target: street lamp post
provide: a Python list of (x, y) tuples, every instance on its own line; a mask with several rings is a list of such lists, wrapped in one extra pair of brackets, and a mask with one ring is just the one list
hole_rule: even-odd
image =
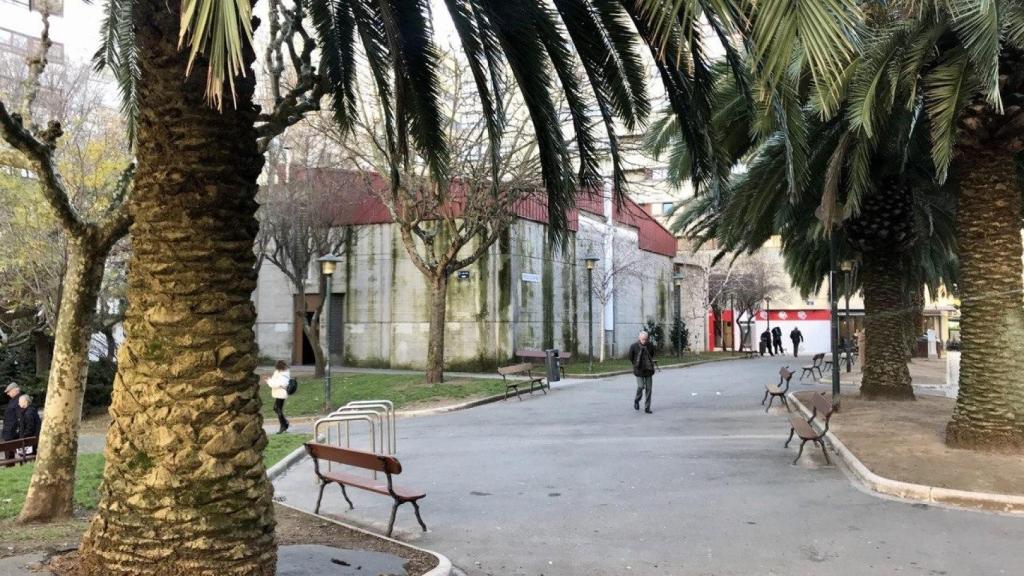
[(584, 258), (586, 264), (588, 280), (588, 368), (588, 372), (593, 372), (593, 303), (592, 280), (592, 276), (595, 263), (599, 261), (597, 257), (591, 254)]
[(767, 329), (770, 333), (771, 329), (770, 322), (770, 303), (771, 297), (765, 297), (766, 307), (766, 313)]
[(324, 301), (325, 329), (325, 363), (324, 386), (324, 410), (327, 415), (331, 410), (331, 313), (332, 277), (336, 270), (337, 264), (342, 260), (334, 254), (327, 254), (318, 259), (322, 273), (326, 279), (323, 297)]
[(845, 301), (846, 307), (845, 314), (847, 329), (847, 335), (845, 348), (846, 360), (846, 370), (849, 374), (852, 368), (851, 341), (853, 337), (853, 326), (850, 314), (851, 278), (854, 262), (850, 260), (843, 260), (841, 264), (841, 269), (844, 273), (845, 277)]
[(677, 357), (681, 357), (682, 347), (683, 349), (682, 334), (681, 301), (681, 287), (684, 276), (682, 272), (676, 272), (673, 277), (675, 285), (676, 309), (675, 329), (676, 335), (676, 345)]
[(838, 234), (834, 229), (830, 235), (830, 247), (829, 290), (831, 318), (830, 326), (831, 332), (832, 375), (832, 399), (834, 407), (838, 411), (840, 404), (840, 383), (838, 357), (838, 334), (839, 330), (838, 315), (838, 301), (835, 283), (836, 260), (838, 247)]

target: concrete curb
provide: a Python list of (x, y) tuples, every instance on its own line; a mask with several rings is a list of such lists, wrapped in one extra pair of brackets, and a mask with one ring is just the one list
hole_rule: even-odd
[[(951, 489), (899, 481), (880, 476), (869, 470), (831, 431), (825, 436), (856, 481), (869, 491), (905, 500), (968, 510), (996, 512), (1017, 515), (1024, 515), (1024, 496), (1009, 495)], [(811, 413), (791, 392), (788, 397), (805, 416), (810, 417)], [(813, 425), (820, 430), (816, 420)]]
[(283, 474), (292, 466), (302, 460), (306, 454), (306, 450), (304, 446), (300, 446), (294, 450), (272, 466), (267, 471), (267, 477), (272, 481)]
[(352, 525), (324, 516), (317, 515), (282, 502), (275, 502), (275, 504), (312, 516), (318, 519), (324, 520), (357, 532), (386, 541), (433, 556), (438, 562), (437, 566), (423, 574), (422, 576), (449, 576), (452, 574), (453, 566), (450, 560), (445, 556), (439, 553), (412, 545), (407, 543), (374, 533)]
[[(418, 410), (406, 410), (396, 411), (396, 416), (403, 417), (412, 417), (432, 415), (458, 411), (504, 400), (506, 394), (499, 394), (458, 404)], [(510, 394), (508, 398), (514, 398), (530, 393), (524, 389), (516, 394)], [(548, 392), (552, 392), (549, 386)]]
[[(744, 356), (734, 356), (736, 357), (708, 359), (690, 363), (670, 365), (659, 369), (661, 371), (686, 368), (703, 364), (736, 360), (745, 360)], [(632, 370), (623, 370), (593, 374), (569, 374), (567, 379), (583, 379), (587, 380), (604, 378), (632, 374)]]

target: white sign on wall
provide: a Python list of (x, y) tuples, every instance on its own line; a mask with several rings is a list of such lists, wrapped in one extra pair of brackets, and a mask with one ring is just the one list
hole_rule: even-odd
[(522, 281), (532, 283), (541, 283), (541, 277), (539, 274), (529, 273), (524, 272), (522, 275)]

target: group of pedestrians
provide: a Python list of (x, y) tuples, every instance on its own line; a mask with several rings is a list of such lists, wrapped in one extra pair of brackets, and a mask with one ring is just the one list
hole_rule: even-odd
[[(783, 333), (781, 328), (777, 326), (770, 330), (766, 329), (760, 336), (759, 352), (762, 357), (766, 352), (773, 356), (785, 353), (782, 342), (782, 337)], [(804, 341), (803, 335), (798, 328), (794, 327), (790, 334), (794, 358), (798, 356), (799, 345)]]
[[(37, 409), (32, 403), (32, 399), (28, 394), (24, 394), (17, 383), (11, 382), (5, 388), (5, 393), (8, 397), (8, 402), (4, 412), (2, 431), (0, 435), (0, 440), (8, 441), (26, 438), (38, 437), (41, 426), (41, 419)], [(4, 460), (12, 460), (17, 453), (13, 451), (5, 451)], [(25, 454), (32, 454), (32, 448), (23, 448)]]

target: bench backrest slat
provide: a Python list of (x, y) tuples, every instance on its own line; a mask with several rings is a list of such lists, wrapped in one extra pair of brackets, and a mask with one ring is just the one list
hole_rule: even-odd
[(788, 381), (794, 376), (794, 371), (788, 369), (788, 367), (784, 367), (779, 370), (780, 378), (780, 384), (783, 381)]
[(38, 437), (27, 437), (29, 438), (24, 438), (0, 442), (0, 451), (12, 450), (28, 447), (37, 448)]
[(517, 374), (525, 372), (532, 370), (533, 365), (529, 363), (524, 363), (505, 367), (501, 367), (497, 370), (499, 374), (504, 375), (510, 375)]
[(313, 458), (390, 474), (400, 474), (402, 470), (400, 462), (394, 457), (312, 442), (307, 442), (305, 446), (308, 452)]

